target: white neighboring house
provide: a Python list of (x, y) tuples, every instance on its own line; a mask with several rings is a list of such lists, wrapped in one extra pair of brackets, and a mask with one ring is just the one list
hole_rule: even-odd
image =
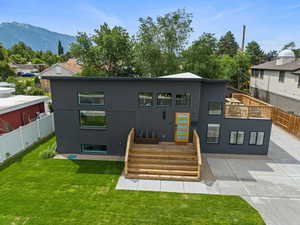
[(282, 50), (279, 54), (276, 60), (253, 66), (252, 68), (252, 75), (250, 81), (250, 91), (253, 96), (267, 102), (284, 110), (288, 112), (293, 113), (300, 116), (300, 59), (296, 59), (294, 54), (292, 50)]
[[(77, 73), (80, 73), (81, 71), (81, 66), (78, 64), (76, 59), (72, 58), (67, 61), (68, 62), (62, 63), (57, 63), (46, 69), (39, 74), (42, 76), (72, 76)], [(49, 80), (41, 79), (41, 85), (43, 90), (49, 92), (50, 90), (50, 84)]]

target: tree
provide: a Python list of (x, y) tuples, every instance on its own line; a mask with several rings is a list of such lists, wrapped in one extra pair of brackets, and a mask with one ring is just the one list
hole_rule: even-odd
[(198, 40), (193, 43), (187, 50), (183, 51), (183, 65), (184, 71), (189, 71), (207, 78), (221, 78), (218, 73), (219, 69), (216, 53), (217, 40), (213, 34), (209, 33), (203, 33)]
[(282, 49), (283, 50), (290, 49), (294, 49), (296, 46), (295, 42), (291, 41), (293, 42), (290, 42), (284, 45)]
[(218, 43), (218, 54), (220, 55), (224, 55), (226, 54), (232, 56), (236, 55), (239, 48), (239, 46), (235, 40), (235, 38), (232, 32), (230, 31), (228, 31), (225, 35), (221, 37)]
[(34, 57), (35, 53), (32, 49), (23, 42), (18, 42), (20, 43), (15, 44), (10, 48), (9, 53), (10, 57), (12, 55), (19, 55), (23, 58), (24, 58), (26, 62), (24, 63), (30, 62), (33, 57)]
[(252, 65), (256, 65), (262, 62), (264, 57), (264, 53), (260, 46), (259, 45), (256, 41), (252, 41), (248, 43), (246, 47), (246, 53), (250, 58), (250, 62)]
[(11, 63), (16, 64), (25, 64), (27, 63), (27, 59), (23, 57), (19, 54), (14, 54), (10, 56), (10, 59)]
[(183, 9), (177, 9), (179, 10), (157, 17), (155, 21), (150, 17), (139, 19), (140, 24), (135, 47), (135, 61), (138, 73), (148, 76), (156, 76), (178, 72), (180, 70), (178, 61), (182, 51), (186, 45), (191, 32), (192, 32), (191, 24), (192, 20), (192, 15)]
[[(111, 28), (105, 23), (99, 27), (101, 28), (95, 30), (95, 33), (91, 36), (89, 36), (85, 33), (78, 33), (76, 37), (76, 43), (71, 44), (71, 54), (76, 57), (82, 62), (84, 69), (83, 71), (87, 71), (87, 67), (91, 67), (95, 70), (102, 71), (97, 73), (98, 75), (113, 76), (128, 76), (133, 74), (132, 65), (132, 41), (128, 33), (123, 27), (117, 26)], [(81, 73), (84, 75), (94, 75), (92, 74), (87, 74)]]
[(11, 69), (8, 63), (9, 62), (8, 53), (6, 49), (0, 44), (0, 81), (5, 81), (7, 78), (15, 75), (15, 73), (13, 69)]
[(279, 53), (275, 50), (272, 50), (270, 51), (264, 55), (264, 61), (272, 61), (276, 59), (278, 54)]
[(58, 55), (60, 56), (64, 54), (64, 49), (60, 40), (58, 42)]

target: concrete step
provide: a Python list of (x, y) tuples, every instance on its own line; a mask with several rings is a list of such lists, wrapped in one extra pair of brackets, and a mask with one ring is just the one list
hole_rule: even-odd
[(152, 169), (169, 170), (182, 170), (193, 171), (197, 171), (198, 167), (195, 165), (179, 165), (173, 164), (175, 165), (163, 164), (151, 164), (139, 163), (135, 163), (129, 162), (128, 164), (128, 168), (133, 168), (148, 169)]
[(181, 160), (171, 159), (172, 160), (164, 159), (151, 159), (139, 158), (135, 158), (129, 157), (129, 163), (149, 164), (156, 164), (173, 165), (197, 165), (197, 161), (195, 160), (185, 160), (179, 159)]
[(146, 154), (141, 153), (135, 154), (137, 153), (129, 153), (129, 157), (132, 158), (152, 159), (160, 159), (177, 160), (183, 160), (181, 159), (188, 160), (196, 160), (198, 156), (190, 154), (184, 155), (166, 154), (162, 154), (150, 153), (152, 154), (144, 153)]
[(130, 173), (139, 174), (144, 174), (161, 175), (170, 175), (187, 176), (197, 176), (197, 171), (179, 170), (175, 170), (157, 169), (153, 169), (135, 168), (128, 168), (128, 172)]
[(183, 181), (199, 181), (199, 178), (195, 176), (185, 176), (167, 175), (156, 175), (144, 174), (140, 174), (128, 173), (130, 174), (126, 175), (126, 178), (133, 179), (142, 179), (159, 180), (166, 180)]

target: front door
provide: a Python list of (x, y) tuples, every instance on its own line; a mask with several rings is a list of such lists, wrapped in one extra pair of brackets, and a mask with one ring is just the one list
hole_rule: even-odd
[(176, 117), (175, 124), (176, 122), (175, 138), (175, 142), (180, 143), (187, 143), (189, 140), (190, 119), (190, 113), (184, 113), (176, 112)]

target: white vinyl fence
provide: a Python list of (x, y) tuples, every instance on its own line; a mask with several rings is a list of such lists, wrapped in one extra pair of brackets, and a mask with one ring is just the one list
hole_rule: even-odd
[(20, 152), (36, 142), (40, 139), (45, 137), (51, 134), (54, 130), (54, 126), (53, 113), (26, 125), (3, 135), (0, 135), (0, 163), (9, 157), (14, 155)]

